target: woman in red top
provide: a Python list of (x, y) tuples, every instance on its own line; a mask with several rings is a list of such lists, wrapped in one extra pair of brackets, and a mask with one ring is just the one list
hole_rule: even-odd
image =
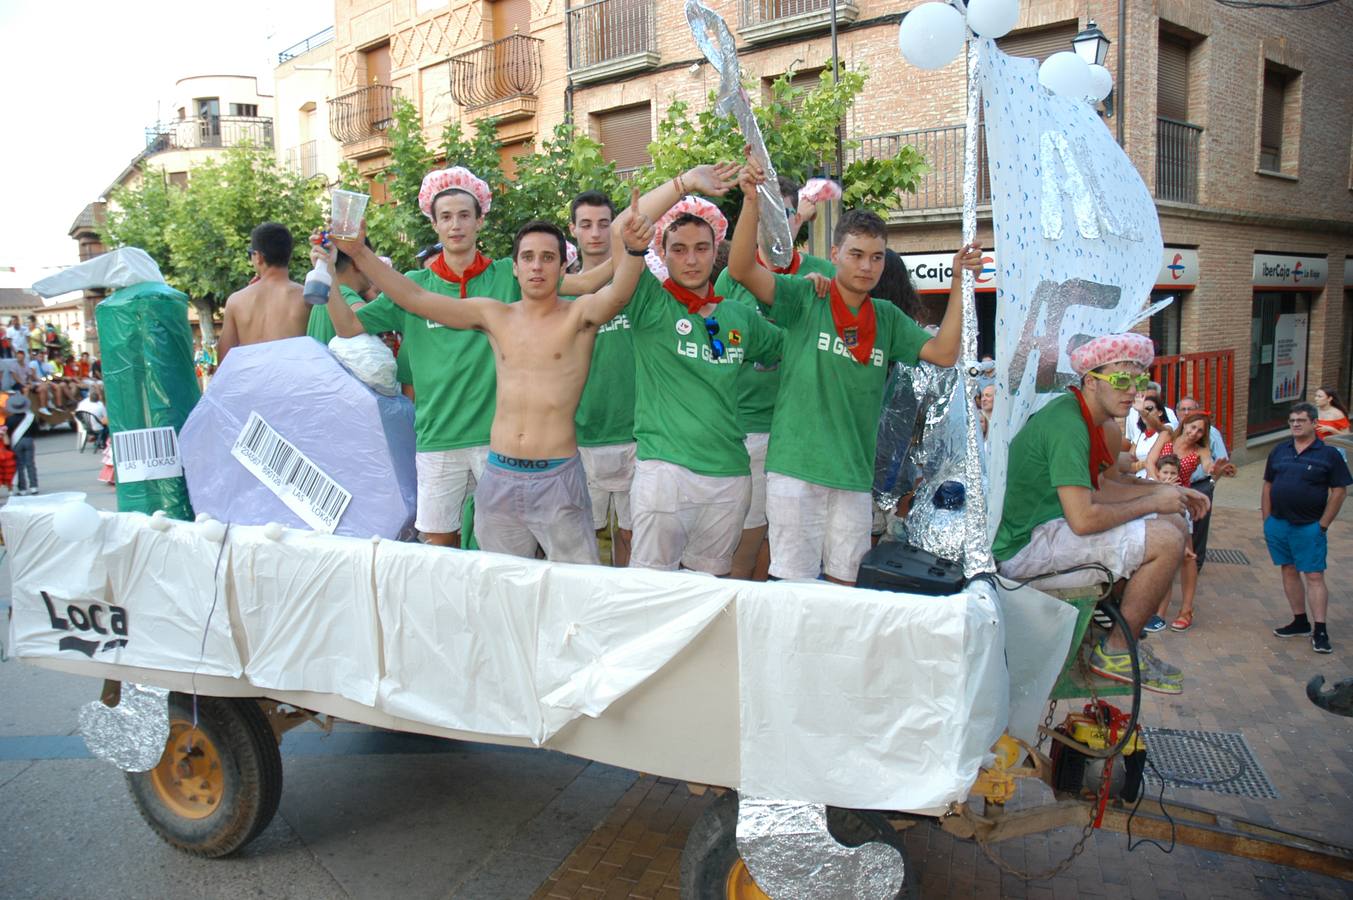
[(1331, 388), (1323, 386), (1315, 390), (1314, 399), (1318, 414), (1315, 425), (1317, 437), (1323, 440), (1337, 434), (1348, 434), (1350, 430), (1350, 422), (1348, 408)]
[[(1210, 417), (1200, 412), (1184, 417), (1177, 430), (1177, 435), (1167, 425), (1162, 431), (1161, 437), (1151, 449), (1146, 462), (1146, 469), (1153, 480), (1161, 480), (1157, 464), (1162, 455), (1175, 455), (1179, 460), (1179, 484), (1189, 485), (1194, 471), (1199, 468), (1208, 475), (1212, 474), (1214, 462), (1209, 448), (1211, 431)], [(1182, 599), (1180, 615), (1170, 623), (1171, 630), (1179, 632), (1187, 631), (1193, 624), (1194, 604), (1198, 576), (1197, 559), (1190, 545), (1186, 544), (1186, 554), (1180, 568), (1180, 580)], [(1164, 619), (1169, 607), (1170, 597), (1167, 593), (1157, 613), (1159, 618)]]

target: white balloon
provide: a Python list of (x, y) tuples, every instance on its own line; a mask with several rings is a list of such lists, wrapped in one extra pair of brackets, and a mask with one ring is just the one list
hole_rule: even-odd
[(1097, 102), (1105, 99), (1113, 89), (1113, 77), (1111, 72), (1103, 65), (1091, 64), (1089, 68), (1090, 78), (1085, 94), (1093, 101)]
[(212, 519), (209, 517), (199, 523), (200, 533), (206, 540), (213, 542), (219, 542), (223, 540), (226, 530), (225, 524), (217, 520)]
[(170, 526), (170, 521), (163, 510), (157, 510), (152, 513), (149, 525), (150, 528), (159, 532), (164, 532), (168, 530)]
[(967, 23), (974, 33), (984, 38), (998, 38), (1007, 34), (1017, 24), (1019, 13), (1019, 0), (970, 0), (967, 9)]
[(1072, 51), (1062, 51), (1049, 56), (1040, 67), (1038, 76), (1040, 84), (1055, 94), (1065, 97), (1079, 99), (1086, 96), (1090, 78), (1089, 65)]
[(54, 533), (61, 539), (72, 542), (82, 542), (92, 537), (98, 530), (101, 524), (101, 519), (97, 511), (90, 504), (80, 501), (73, 501), (60, 506), (53, 515), (52, 525)]
[(270, 540), (275, 541), (281, 540), (284, 534), (284, 528), (280, 523), (274, 522), (269, 522), (264, 525), (263, 530), (264, 536)]
[(948, 4), (937, 2), (928, 2), (916, 7), (906, 14), (899, 27), (898, 40), (900, 52), (907, 61), (920, 69), (937, 69), (949, 63), (961, 50), (965, 37), (965, 26), (962, 14)]

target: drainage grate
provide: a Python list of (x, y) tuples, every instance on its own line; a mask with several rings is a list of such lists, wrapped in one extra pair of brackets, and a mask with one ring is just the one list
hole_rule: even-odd
[(1207, 562), (1222, 564), (1250, 565), (1250, 561), (1245, 553), (1239, 550), (1223, 549), (1214, 549), (1208, 548), (1206, 558)]
[(1258, 799), (1278, 799), (1278, 794), (1241, 733), (1142, 727), (1149, 753), (1146, 779), (1158, 785), (1162, 779), (1170, 786), (1187, 788)]

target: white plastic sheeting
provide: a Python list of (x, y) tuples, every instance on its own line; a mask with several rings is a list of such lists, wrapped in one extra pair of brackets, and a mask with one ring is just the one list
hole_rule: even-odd
[(143, 249), (128, 247), (110, 251), (36, 282), (31, 287), (44, 297), (52, 297), (75, 290), (92, 289), (116, 290), (140, 283), (151, 282), (164, 283), (164, 278), (155, 261)]
[(150, 518), (142, 514), (101, 514), (102, 525), (93, 538), (77, 544), (61, 539), (52, 531), (52, 515), (62, 503), (84, 498), (84, 494), (57, 494), (26, 498), (12, 498), (0, 511), (13, 579), (10, 636), (12, 653), (17, 656), (60, 656), (144, 668), (235, 677), (243, 671), (232, 633), (224, 589), (217, 593), (214, 575), (222, 545), (205, 539), (198, 528), (183, 523), (162, 533), (149, 528)]
[(945, 598), (849, 589), (821, 583), (781, 583), (744, 587), (738, 598), (738, 632), (741, 697), (741, 789), (745, 794), (859, 808), (929, 810), (966, 796), (987, 753), (1005, 728), (1008, 699), (1001, 618), (995, 596), (984, 586)]
[[(379, 716), (515, 742), (545, 743), (583, 717), (608, 717), (609, 706), (666, 666), (687, 666), (700, 656), (681, 653), (719, 616), (736, 615), (740, 739), (713, 742), (735, 757), (708, 761), (746, 794), (852, 807), (931, 811), (964, 797), (1011, 710), (1005, 644), (1012, 642), (1010, 667), (1028, 687), (1014, 702), (1024, 720), (1016, 734), (1031, 730), (1066, 651), (1066, 607), (1032, 591), (1005, 618), (994, 592), (983, 583), (951, 597), (927, 597), (852, 589), (821, 583), (750, 584), (693, 574), (569, 565), (419, 545), (236, 525), (217, 543), (204, 524), (152, 521), (141, 513), (102, 514), (99, 533), (83, 543), (63, 541), (52, 533), (52, 514), (69, 495), (12, 499), (0, 512), (14, 576), (11, 646), (19, 657), (105, 662), (145, 670), (240, 677), (261, 693), (336, 695)], [(681, 697), (663, 711), (691, 741), (689, 749), (662, 747), (663, 758), (707, 758), (711, 746), (700, 697)], [(622, 717), (604, 723), (621, 743), (628, 741)], [(698, 765), (683, 776), (701, 779)]]

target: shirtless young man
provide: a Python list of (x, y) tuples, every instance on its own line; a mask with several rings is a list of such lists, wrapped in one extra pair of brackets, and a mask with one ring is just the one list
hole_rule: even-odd
[(233, 347), (306, 335), (310, 312), (304, 299), (302, 285), (291, 281), (288, 268), (293, 248), (293, 239), (288, 229), (279, 223), (269, 222), (258, 226), (251, 232), (249, 259), (258, 276), (258, 281), (232, 294), (226, 302), (222, 329), (218, 344), (218, 364), (223, 363), (228, 353)]
[(492, 298), (451, 299), (424, 289), (385, 266), (362, 243), (334, 240), (391, 300), (408, 311), (455, 329), (483, 331), (492, 345), (497, 376), (497, 401), (491, 429), (489, 461), (476, 489), (475, 533), (483, 550), (532, 557), (540, 544), (551, 561), (596, 564), (598, 557), (589, 496), (576, 442), (574, 418), (591, 361), (598, 328), (611, 320), (629, 301), (644, 265), (642, 260), (653, 233), (651, 222), (637, 214), (617, 237), (624, 245), (611, 284), (569, 303), (557, 295), (566, 253), (562, 231), (541, 220), (523, 225), (513, 242), (513, 267), (521, 289), (521, 302), (509, 305)]

